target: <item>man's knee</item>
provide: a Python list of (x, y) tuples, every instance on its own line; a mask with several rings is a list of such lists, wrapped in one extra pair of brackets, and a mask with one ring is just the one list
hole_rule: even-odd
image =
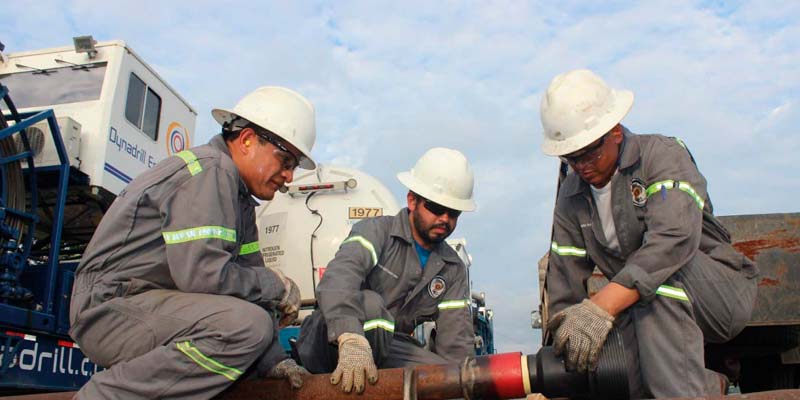
[(242, 300), (241, 302), (226, 312), (219, 321), (215, 321), (214, 325), (221, 331), (222, 340), (226, 342), (229, 346), (233, 346), (259, 354), (267, 349), (274, 338), (274, 322), (272, 317), (269, 313), (259, 306)]

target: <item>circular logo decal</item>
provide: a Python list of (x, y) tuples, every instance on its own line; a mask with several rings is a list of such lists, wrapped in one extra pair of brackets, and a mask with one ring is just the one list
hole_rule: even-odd
[(443, 294), (446, 289), (446, 282), (442, 276), (438, 275), (434, 277), (429, 285), (428, 291), (430, 296), (433, 298), (437, 298)]
[(643, 182), (638, 178), (633, 178), (631, 185), (631, 192), (633, 204), (638, 207), (644, 207), (646, 203), (647, 199), (646, 190)]
[(171, 122), (167, 129), (167, 148), (168, 156), (170, 156), (181, 151), (186, 150), (190, 146), (188, 138), (188, 133), (184, 127), (178, 122)]

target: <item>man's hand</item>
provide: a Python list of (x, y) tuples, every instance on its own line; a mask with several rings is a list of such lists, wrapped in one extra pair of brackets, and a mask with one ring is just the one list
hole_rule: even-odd
[(354, 386), (358, 393), (363, 393), (365, 386), (365, 375), (367, 380), (373, 385), (377, 382), (378, 378), (377, 368), (372, 357), (372, 351), (369, 343), (365, 337), (361, 335), (350, 333), (344, 333), (338, 337), (339, 349), (338, 353), (339, 357), (337, 368), (331, 375), (331, 382), (334, 386), (341, 381), (341, 387), (344, 393), (350, 393)]
[(583, 372), (596, 369), (599, 353), (613, 325), (614, 317), (588, 299), (584, 299), (581, 303), (569, 307), (554, 315), (548, 325), (548, 329), (554, 333), (555, 355), (563, 355), (566, 349), (565, 361), (568, 369)]
[(279, 327), (284, 327), (290, 325), (297, 319), (299, 312), (301, 300), (299, 288), (294, 281), (287, 277), (278, 269), (272, 269), (281, 280), (285, 289), (283, 298), (281, 299), (276, 308), (281, 312), (281, 317), (279, 321)]
[(290, 358), (280, 362), (267, 373), (266, 377), (273, 378), (279, 378), (286, 379), (290, 384), (293, 389), (298, 389), (302, 387), (304, 376), (309, 376), (310, 374), (306, 369), (296, 364), (296, 362)]

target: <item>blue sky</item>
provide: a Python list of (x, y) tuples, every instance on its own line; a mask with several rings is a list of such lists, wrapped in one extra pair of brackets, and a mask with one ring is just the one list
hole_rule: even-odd
[(323, 163), (359, 167), (383, 181), (401, 200), (406, 192), (393, 175), (410, 167), (425, 150), (436, 145), (457, 148), (466, 154), (475, 169), (478, 211), (462, 216), (456, 235), (466, 237), (474, 260), (472, 276), (478, 290), (485, 291), (495, 311), (496, 344), (501, 351), (535, 351), (539, 340), (529, 325), (529, 313), (538, 303), (536, 261), (548, 250), (557, 161), (540, 154), (539, 100), (550, 79), (558, 73), (584, 66), (595, 70), (613, 86), (633, 90), (637, 100), (624, 122), (633, 132), (680, 136), (692, 150), (707, 180), (718, 215), (798, 211), (800, 127), (800, 2), (772, 1), (745, 2), (697, 1), (597, 2), (413, 1), (401, 2), (341, 1), (334, 2), (84, 1), (5, 2), (0, 37), (8, 52), (69, 45), (73, 36), (91, 33), (97, 40), (124, 39), (199, 111), (196, 142), (206, 142), (218, 129), (208, 113), (213, 107), (228, 107), (253, 88), (266, 84), (290, 86), (308, 97), (317, 107), (318, 142), (312, 153)]

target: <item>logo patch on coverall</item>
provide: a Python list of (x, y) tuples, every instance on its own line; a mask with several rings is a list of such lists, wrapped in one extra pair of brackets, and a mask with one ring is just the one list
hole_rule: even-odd
[(631, 192), (633, 204), (638, 207), (645, 207), (647, 199), (646, 189), (644, 183), (638, 178), (634, 178), (631, 183)]
[(442, 276), (438, 275), (434, 277), (429, 285), (428, 291), (430, 296), (433, 298), (437, 298), (443, 294), (446, 289), (446, 282)]

